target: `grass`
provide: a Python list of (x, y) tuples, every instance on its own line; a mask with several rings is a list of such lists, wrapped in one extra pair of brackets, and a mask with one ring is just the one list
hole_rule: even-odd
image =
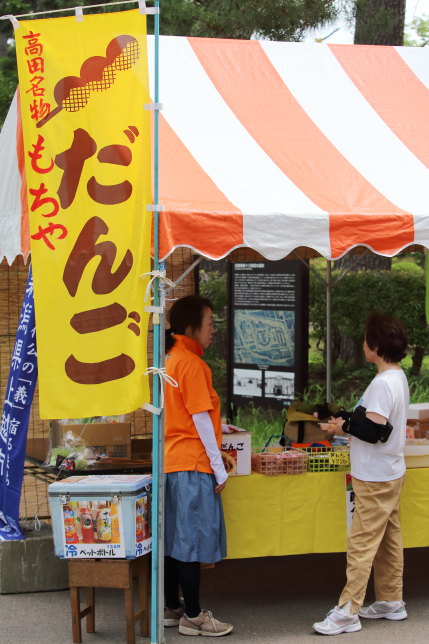
[(285, 417), (284, 413), (279, 410), (257, 408), (252, 405), (246, 407), (238, 408), (233, 423), (237, 426), (243, 428), (252, 433), (252, 450), (257, 450), (262, 448), (269, 440), (273, 436), (278, 436), (282, 434)]

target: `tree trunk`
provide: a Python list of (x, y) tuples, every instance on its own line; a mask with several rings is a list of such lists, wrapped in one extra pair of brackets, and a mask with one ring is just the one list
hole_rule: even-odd
[[(355, 0), (355, 27), (354, 44), (383, 45), (403, 45), (403, 39), (405, 19), (405, 8), (406, 0)], [(357, 259), (349, 254), (342, 259), (338, 261), (338, 267), (359, 270), (365, 269), (374, 270), (391, 270), (391, 259), (368, 252)]]
[(6, 33), (0, 33), (0, 58), (2, 58), (6, 57), (8, 48), (7, 46), (7, 42), (8, 36)]
[(403, 42), (405, 18), (405, 8), (406, 0), (356, 0), (355, 7), (355, 27), (354, 44), (390, 45), (401, 46)]
[(351, 252), (335, 262), (335, 268), (351, 270), (355, 271), (360, 270), (391, 270), (391, 258), (383, 256), (370, 252), (357, 256)]
[(422, 365), (423, 360), (425, 353), (424, 347), (416, 346), (414, 350), (414, 353), (412, 357), (411, 375), (419, 375)]

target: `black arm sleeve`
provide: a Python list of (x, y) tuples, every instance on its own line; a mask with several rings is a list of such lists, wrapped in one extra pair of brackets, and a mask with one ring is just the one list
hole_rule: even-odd
[(366, 415), (366, 409), (362, 406), (358, 406), (353, 413), (349, 421), (346, 420), (343, 426), (343, 431), (347, 432), (363, 441), (373, 444), (377, 443), (378, 441), (385, 442), (387, 441), (393, 428), (389, 422), (385, 425), (377, 423), (369, 419)]

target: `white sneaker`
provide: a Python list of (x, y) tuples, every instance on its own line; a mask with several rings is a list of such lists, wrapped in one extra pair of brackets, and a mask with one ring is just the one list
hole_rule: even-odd
[(321, 622), (313, 623), (313, 629), (317, 632), (326, 635), (335, 635), (347, 632), (347, 633), (352, 632), (360, 631), (362, 627), (358, 615), (348, 613), (336, 605), (327, 615), (325, 619)]
[(405, 607), (405, 603), (402, 601), (377, 601), (367, 607), (362, 607), (359, 612), (359, 616), (368, 619), (378, 619), (383, 618), (396, 621), (402, 620), (407, 618), (407, 613)]

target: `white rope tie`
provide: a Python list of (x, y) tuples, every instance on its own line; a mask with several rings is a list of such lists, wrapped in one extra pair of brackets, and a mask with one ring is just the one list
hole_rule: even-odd
[(42, 526), (42, 525), (37, 513), (34, 516), (33, 523), (34, 521), (34, 527), (35, 531), (40, 531)]
[(146, 302), (148, 299), (150, 291), (153, 285), (154, 280), (158, 279), (163, 282), (167, 286), (173, 288), (176, 286), (173, 281), (166, 277), (166, 270), (154, 270), (149, 272), (141, 274), (139, 278), (143, 278), (148, 276), (152, 276), (147, 285), (145, 293), (144, 301)]
[(149, 403), (144, 403), (143, 408), (150, 412), (154, 414), (159, 415), (164, 407), (164, 382), (174, 387), (178, 387), (177, 381), (165, 372), (165, 367), (158, 368), (153, 366), (147, 368), (143, 375), (157, 375), (160, 380), (160, 398), (161, 404), (159, 408), (155, 407)]

